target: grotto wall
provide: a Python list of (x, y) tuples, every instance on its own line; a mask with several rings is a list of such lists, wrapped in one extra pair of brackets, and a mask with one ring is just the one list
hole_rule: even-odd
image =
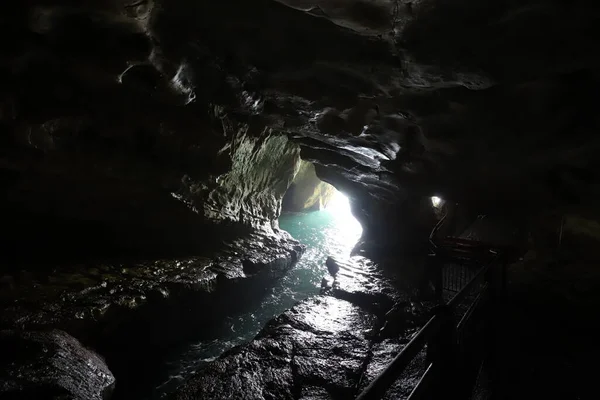
[[(477, 212), (516, 213), (534, 221), (546, 214), (566, 211), (591, 212), (598, 190), (595, 156), (599, 143), (592, 133), (599, 123), (593, 111), (598, 84), (596, 43), (598, 7), (593, 1), (502, 1), (490, 5), (468, 0), (450, 3), (434, 0), (410, 1), (245, 1), (197, 2), (187, 0), (97, 1), (81, 3), (33, 1), (3, 3), (0, 24), (4, 54), (0, 65), (3, 199), (9, 224), (4, 239), (15, 244), (28, 240), (50, 249), (61, 247), (48, 242), (63, 222), (70, 227), (59, 242), (76, 243), (78, 249), (100, 241), (117, 248), (189, 248), (216, 221), (254, 228), (269, 226), (288, 178), (239, 171), (244, 162), (281, 161), (272, 154), (264, 157), (258, 153), (273, 148), (290, 158), (273, 169), (291, 171), (295, 152), (274, 138), (284, 134), (301, 147), (302, 157), (315, 164), (318, 177), (345, 189), (355, 203), (354, 211), (376, 240), (387, 237), (377, 229), (418, 214), (430, 195), (440, 195)], [(423, 208), (423, 218), (381, 231), (399, 232), (412, 226), (425, 232), (430, 212)], [(257, 187), (248, 187), (247, 179), (257, 179)]]
[(263, 126), (261, 132), (253, 136), (249, 130), (258, 128), (255, 124), (242, 126), (231, 142), (221, 151), (229, 151), (231, 155), (231, 169), (227, 173), (216, 178), (214, 187), (209, 187), (203, 182), (196, 183), (192, 181), (184, 182), (188, 184), (179, 198), (184, 201), (191, 201), (192, 206), (202, 204), (204, 208), (202, 214), (208, 219), (217, 223), (226, 222), (239, 224), (249, 228), (269, 231), (274, 228), (277, 230), (276, 220), (280, 213), (282, 198), (295, 176), (300, 162), (299, 148), (284, 135), (274, 132)]
[[(78, 5), (33, 3), (3, 4), (0, 22), (3, 38), (13, 37), (2, 46), (0, 110), (2, 195), (0, 201), (4, 225), (0, 239), (5, 243), (11, 260), (31, 257), (64, 259), (94, 256), (157, 256), (194, 252), (217, 245), (216, 241), (255, 230), (273, 233), (271, 223), (278, 217), (281, 199), (293, 176), (299, 159), (299, 148), (259, 118), (247, 114), (235, 118), (222, 107), (197, 98), (191, 63), (181, 60), (172, 62), (153, 41), (147, 26), (151, 18), (152, 2), (132, 6), (119, 2), (101, 2)], [(222, 85), (233, 87), (230, 92), (242, 95), (241, 82), (221, 71)]]
[[(147, 377), (162, 347), (182, 340), (181, 333), (193, 335), (245, 302), (240, 293), (263, 290), (292, 266), (304, 249), (276, 226), (282, 199), (303, 161), (313, 163), (316, 176), (347, 194), (364, 234), (355, 252), (392, 262), (397, 271), (400, 256), (421, 256), (427, 251), (427, 237), (436, 217), (429, 198), (435, 195), (457, 204), (464, 215), (489, 214), (518, 221), (543, 239), (564, 213), (582, 218), (576, 227), (585, 230), (600, 218), (599, 118), (596, 109), (600, 92), (599, 3), (591, 0), (499, 0), (491, 3), (477, 0), (232, 0), (210, 1), (184, 0), (10, 0), (0, 2), (0, 206), (2, 253), (0, 283), (0, 328), (32, 330), (58, 328), (101, 351), (118, 382), (131, 382), (131, 394)], [(315, 340), (334, 354), (337, 336), (316, 334)], [(372, 314), (345, 303), (324, 299), (347, 309), (347, 314), (372, 319)], [(306, 371), (291, 371), (287, 349), (282, 353), (290, 385)], [(260, 339), (231, 357), (231, 366), (264, 342)], [(94, 266), (69, 261), (99, 257), (120, 259)], [(341, 334), (367, 350), (371, 339), (359, 339), (342, 329)], [(75, 355), (89, 352), (60, 333), (60, 342), (72, 343)], [(343, 383), (343, 398), (357, 388), (354, 381)], [(357, 372), (366, 365), (362, 356), (353, 361)], [(317, 328), (298, 324), (297, 335)], [(298, 309), (318, 310), (312, 300)], [(338, 371), (340, 363), (329, 363), (327, 371)]]
[(335, 188), (319, 179), (316, 174), (314, 165), (305, 161), (301, 161), (298, 171), (293, 180), (291, 185), (283, 198), (283, 210), (293, 212), (312, 211), (316, 211), (325, 207), (335, 193)]

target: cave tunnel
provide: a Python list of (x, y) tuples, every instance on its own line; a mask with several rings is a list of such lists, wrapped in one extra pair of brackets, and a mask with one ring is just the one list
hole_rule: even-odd
[(586, 0), (510, 1), (487, 3), (474, 0), (307, 0), (219, 1), (113, 0), (84, 2), (31, 0), (0, 3), (0, 399), (111, 399), (271, 399), (596, 399), (594, 366), (600, 355), (599, 328), (595, 316), (600, 305), (600, 207), (599, 71), (600, 3)]

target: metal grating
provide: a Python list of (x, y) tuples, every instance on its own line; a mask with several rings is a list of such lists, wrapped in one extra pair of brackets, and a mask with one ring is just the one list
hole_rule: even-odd
[(445, 292), (457, 293), (478, 273), (478, 269), (472, 267), (454, 264), (447, 264), (442, 269), (442, 287)]

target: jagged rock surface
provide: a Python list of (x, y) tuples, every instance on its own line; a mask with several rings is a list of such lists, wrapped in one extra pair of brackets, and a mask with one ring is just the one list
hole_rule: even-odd
[[(598, 4), (588, 1), (501, 1), (490, 4), (467, 0), (450, 3), (438, 0), (402, 1), (275, 0), (206, 2), (147, 0), (139, 2), (120, 0), (81, 3), (35, 1), (2, 3), (0, 15), (3, 55), (0, 61), (0, 128), (2, 132), (1, 170), (4, 181), (3, 209), (9, 209), (5, 241), (47, 244), (50, 249), (62, 242), (84, 245), (106, 239), (114, 246), (163, 248), (195, 246), (192, 237), (211, 228), (197, 228), (205, 218), (230, 219), (254, 226), (270, 224), (287, 179), (282, 172), (291, 169), (296, 152), (274, 137), (286, 133), (302, 146), (302, 157), (317, 163), (317, 175), (348, 193), (367, 236), (378, 242), (394, 236), (409, 249), (422, 238), (429, 221), (425, 197), (437, 194), (475, 209), (525, 215), (569, 208), (579, 213), (592, 212), (598, 186), (596, 156), (599, 144), (593, 133), (599, 126), (593, 108), (597, 98), (599, 60), (596, 50)], [(50, 241), (58, 225), (68, 221), (71, 234)], [(274, 169), (240, 174), (246, 161)], [(159, 232), (176, 232), (170, 244)], [(115, 237), (105, 234), (106, 230), (126, 233)]]
[(351, 398), (353, 393), (353, 382), (360, 374), (362, 365), (368, 354), (369, 343), (364, 336), (370, 326), (369, 315), (347, 302), (328, 297), (316, 297), (301, 303), (268, 324), (254, 341), (247, 346), (233, 350), (212, 364), (198, 376), (191, 379), (174, 397), (178, 399), (210, 398), (215, 399), (229, 398), (260, 399), (272, 398), (291, 399), (310, 396), (320, 389), (334, 398)]
[[(600, 58), (595, 37), (600, 36), (598, 1), (428, 0), (221, 0), (92, 0), (87, 2), (32, 0), (0, 2), (0, 207), (3, 227), (0, 239), (9, 261), (2, 264), (2, 285), (14, 287), (14, 273), (31, 259), (41, 260), (48, 280), (54, 279), (49, 259), (134, 255), (149, 258), (207, 253), (225, 239), (260, 232), (279, 235), (274, 221), (300, 157), (315, 164), (317, 176), (348, 194), (364, 232), (359, 250), (388, 258), (426, 252), (429, 231), (436, 218), (428, 197), (437, 194), (476, 213), (497, 213), (541, 227), (547, 216), (568, 213), (591, 220), (600, 218), (596, 205), (600, 190), (598, 95)], [(250, 260), (241, 265), (242, 274), (256, 272), (260, 263)], [(328, 390), (306, 388), (317, 398)], [(35, 299), (36, 286), (26, 285)], [(50, 300), (39, 307), (54, 307)]]
[(315, 211), (321, 210), (329, 203), (335, 192), (335, 188), (319, 179), (316, 175), (314, 165), (308, 162), (301, 161), (298, 171), (295, 175), (293, 180), (282, 201), (282, 210), (292, 212)]
[(81, 400), (105, 400), (109, 398), (116, 380), (102, 358), (84, 346), (74, 338), (66, 333), (58, 330), (46, 331), (0, 331), (0, 351), (2, 355), (0, 362), (0, 396), (4, 399), (58, 399)]
[(34, 330), (60, 328), (102, 352), (121, 384), (121, 398), (141, 395), (135, 388), (148, 389), (141, 384), (159, 369), (163, 355), (175, 346), (188, 340), (211, 339), (218, 334), (218, 325), (231, 313), (247, 311), (246, 307), (256, 301), (275, 280), (282, 277), (302, 255), (305, 247), (283, 233), (279, 235), (265, 235), (253, 234), (227, 242), (208, 256), (114, 264), (82, 265), (58, 268), (49, 276), (46, 271), (23, 271), (2, 276), (0, 300), (0, 328)]
[[(374, 378), (409, 340), (405, 340), (426, 320), (427, 312), (406, 315), (404, 327), (393, 331), (380, 331), (385, 321), (385, 314), (395, 302), (403, 302), (403, 295), (393, 289), (392, 280), (384, 276), (368, 261), (358, 256), (343, 263), (333, 288), (325, 290), (323, 294), (300, 302), (290, 310), (270, 321), (252, 342), (233, 349), (199, 371), (173, 395), (173, 399), (220, 399), (224, 398), (247, 399), (351, 399)], [(425, 364), (423, 353), (407, 371), (391, 391), (392, 395), (400, 393), (407, 394), (416, 384)]]
[(130, 318), (133, 311), (151, 303), (178, 303), (188, 296), (208, 294), (223, 290), (223, 286), (241, 284), (245, 281), (259, 280), (268, 281), (282, 276), (302, 255), (304, 247), (293, 239), (254, 234), (225, 244), (210, 257), (195, 257), (114, 264), (100, 264), (84, 268), (77, 266), (59, 268), (51, 275), (24, 270), (16, 274), (3, 275), (3, 290), (1, 295), (3, 310), (0, 320), (3, 327), (18, 326), (29, 329), (37, 329), (52, 326), (72, 330), (79, 325), (83, 328), (89, 328), (88, 324), (114, 319), (110, 324), (117, 327)]

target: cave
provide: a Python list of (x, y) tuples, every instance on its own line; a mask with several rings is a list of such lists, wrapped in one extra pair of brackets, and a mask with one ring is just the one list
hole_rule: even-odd
[(600, 238), (600, 141), (598, 48), (600, 4), (590, 0), (501, 0), (491, 3), (469, 0), (196, 0), (26, 0), (0, 3), (0, 399), (257, 399), (567, 399), (596, 399), (592, 363), (600, 353), (595, 315), (600, 302), (600, 276), (597, 249)]

